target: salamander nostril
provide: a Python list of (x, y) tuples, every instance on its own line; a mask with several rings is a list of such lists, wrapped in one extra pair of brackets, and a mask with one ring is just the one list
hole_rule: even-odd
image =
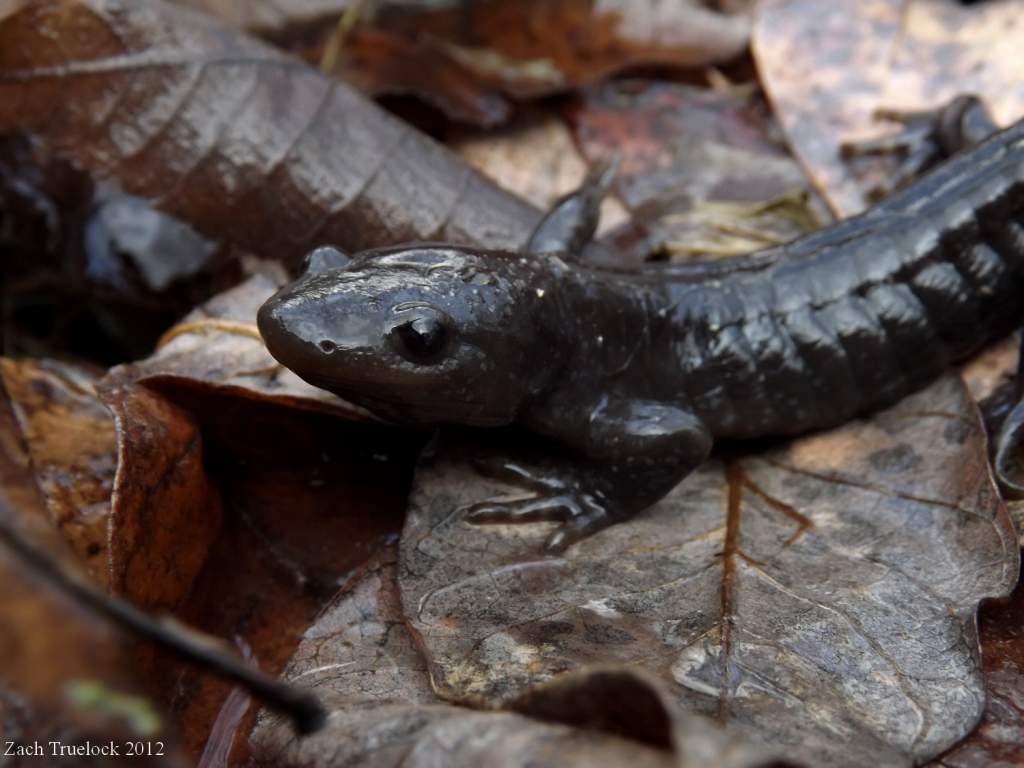
[(319, 346), (322, 351), (328, 354), (333, 353), (337, 347), (335, 343), (326, 339), (319, 342)]

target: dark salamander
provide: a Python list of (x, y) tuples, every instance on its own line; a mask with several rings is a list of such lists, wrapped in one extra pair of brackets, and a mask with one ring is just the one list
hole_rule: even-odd
[(303, 378), (388, 418), (411, 424), (518, 425), (567, 447), (573, 459), (503, 463), (504, 473), (538, 492), (532, 499), (484, 500), (469, 512), (477, 522), (559, 520), (546, 546), (555, 551), (655, 503), (706, 458), (714, 440), (795, 434), (840, 424), (858, 414), (888, 405), (931, 382), (949, 365), (1016, 327), (1024, 316), (1024, 120), (956, 156), (865, 213), (780, 247), (725, 262), (618, 271), (588, 267), (576, 256), (595, 231), (597, 206), (611, 175), (606, 171), (554, 206), (519, 255), (435, 244), (411, 244), (347, 256), (327, 247), (308, 256), (305, 274), (271, 298), (259, 311), (259, 328), (272, 355)]

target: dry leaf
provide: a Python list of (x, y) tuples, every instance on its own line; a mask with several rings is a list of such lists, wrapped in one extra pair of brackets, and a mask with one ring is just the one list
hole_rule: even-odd
[(629, 222), (607, 236), (615, 246), (620, 261), (640, 261), (654, 252), (676, 260), (734, 255), (786, 242), (821, 224), (824, 205), (804, 198), (809, 190), (800, 168), (781, 148), (774, 136), (778, 131), (759, 96), (748, 88), (713, 92), (673, 83), (638, 81), (619, 81), (598, 86), (584, 93), (571, 113), (574, 132), (585, 156), (595, 160), (618, 157), (621, 163), (614, 191), (630, 214)]
[[(116, 630), (39, 579), (6, 545), (0, 551), (0, 655), (5, 660), (0, 687), (0, 716), (3, 722), (4, 749), (13, 743), (31, 749), (38, 739), (45, 754), (13, 761), (38, 764), (96, 765), (96, 759), (52, 756), (49, 741), (54, 740), (70, 746), (90, 740), (95, 744), (143, 739), (162, 743), (163, 757), (128, 757), (123, 753), (104, 762), (114, 765), (183, 765), (181, 756), (162, 716), (139, 689), (123, 638)], [(56, 499), (47, 511), (37, 490), (29, 454), (19, 438), (20, 430), (6, 392), (0, 388), (0, 508), (5, 527), (12, 526), (62, 560), (74, 559), (67, 545), (49, 521), (50, 512), (69, 498)], [(50, 489), (56, 464), (42, 466), (42, 482)], [(11, 367), (5, 364), (5, 374), (11, 375)]]
[[(503, 188), (530, 202), (545, 211), (562, 196), (578, 188), (588, 171), (588, 164), (575, 147), (572, 134), (560, 118), (551, 114), (535, 113), (523, 117), (501, 130), (475, 131), (463, 130), (448, 137), (447, 142), (468, 164), (477, 169)], [(615, 197), (610, 195), (603, 200), (600, 215), (599, 234), (625, 222), (629, 215)]]
[(873, 118), (876, 109), (917, 109), (938, 107), (961, 93), (975, 93), (986, 100), (998, 122), (1004, 125), (1024, 115), (1024, 79), (1020, 78), (1019, 52), (1024, 44), (1024, 0), (989, 3), (925, 2), (904, 3), (900, 0), (845, 0), (823, 3), (812, 0), (768, 0), (761, 4), (754, 32), (753, 48), (763, 84), (794, 150), (817, 187), (839, 217), (854, 215), (867, 207), (868, 186), (859, 181), (839, 155), (839, 144), (894, 130)]
[[(118, 416), (119, 462), (111, 531), (113, 584), (142, 605), (173, 608), (182, 619), (211, 633), (239, 642), (265, 670), (279, 671), (330, 592), (400, 528), (413, 459), (423, 439), (418, 435), (366, 425), (379, 423), (364, 412), (302, 382), (269, 357), (252, 323), (257, 308), (277, 287), (268, 278), (259, 275), (199, 307), (166, 335), (167, 341), (150, 359), (112, 369), (102, 383), (103, 396)], [(143, 661), (176, 710), (189, 753), (198, 758), (210, 738), (214, 754), (244, 748), (243, 734), (256, 711), (222, 681), (190, 673), (184, 686), (174, 661), (144, 653)]]
[(22, 438), (31, 460), (35, 477), (45, 502), (50, 520), (68, 542), (93, 579), (100, 585), (106, 585), (108, 577), (107, 551), (110, 498), (116, 462), (116, 441), (112, 417), (95, 392), (95, 373), (83, 368), (56, 361), (13, 360), (0, 357), (0, 377)]
[(237, 3), (230, 0), (183, 0), (184, 4), (203, 9), (226, 22), (302, 48), (311, 37), (321, 41), (305, 54), (312, 60), (332, 59), (334, 72), (369, 94), (415, 94), (454, 118), (489, 127), (509, 119), (512, 111), (509, 99), (533, 98), (596, 82), (627, 68), (652, 65), (691, 67), (730, 61), (745, 52), (750, 29), (749, 6), (723, 11), (721, 4), (686, 0), (670, 3), (653, 0), (532, 0), (510, 3), (493, 0), (468, 4), (453, 1), (424, 3), (398, 1), (354, 3), (344, 0), (299, 3), (277, 0)]
[(946, 768), (995, 768), (1024, 765), (1024, 688), (1021, 684), (1021, 676), (1024, 669), (1024, 587), (1019, 585), (1011, 599), (1004, 604), (996, 603), (982, 608), (979, 618), (981, 640), (984, 663), (984, 674), (988, 699), (985, 714), (977, 730), (954, 749), (936, 761), (936, 765)]

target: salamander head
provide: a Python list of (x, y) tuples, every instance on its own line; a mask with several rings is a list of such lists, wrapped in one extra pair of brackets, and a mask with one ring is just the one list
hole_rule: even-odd
[(529, 262), (517, 256), (444, 246), (424, 245), (366, 251), (348, 260), (335, 249), (321, 248), (308, 255), (305, 275), (276, 293), (258, 311), (258, 327), (272, 356), (305, 380), (393, 420), (415, 424), (457, 423), (484, 426), (512, 423), (524, 403), (546, 385), (552, 350), (539, 328), (539, 305), (545, 290), (536, 288), (544, 274), (537, 262)]

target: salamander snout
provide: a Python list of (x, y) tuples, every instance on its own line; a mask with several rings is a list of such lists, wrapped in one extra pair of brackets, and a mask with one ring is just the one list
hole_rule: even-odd
[(311, 317), (307, 303), (299, 296), (278, 296), (271, 298), (260, 307), (257, 314), (257, 326), (270, 354), (288, 367), (295, 368), (314, 364), (318, 357), (326, 357), (337, 351), (337, 343), (316, 324), (315, 317)]

